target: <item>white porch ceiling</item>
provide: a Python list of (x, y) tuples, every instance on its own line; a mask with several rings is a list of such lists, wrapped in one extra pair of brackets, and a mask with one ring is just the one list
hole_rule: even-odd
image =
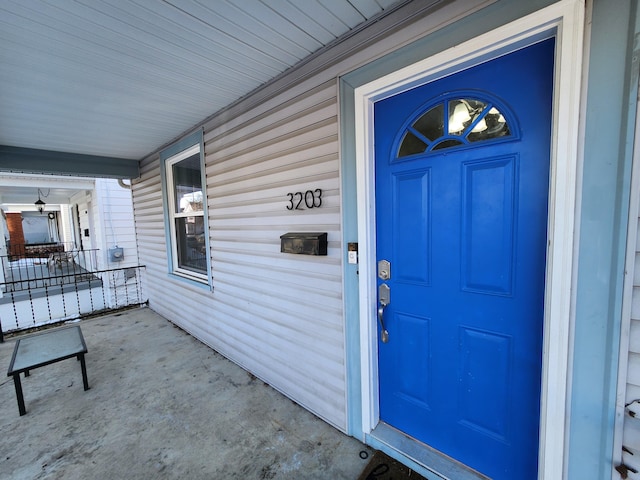
[(39, 176), (16, 174), (5, 174), (0, 176), (0, 205), (6, 210), (11, 210), (10, 205), (27, 205), (33, 208), (34, 203), (38, 198), (39, 192), (43, 201), (48, 205), (59, 204), (69, 204), (72, 197), (80, 191), (89, 191), (95, 188), (94, 180), (89, 178), (77, 178), (65, 176)]
[(185, 0), (0, 0), (0, 145), (138, 160), (306, 58), (405, 1), (388, 0)]

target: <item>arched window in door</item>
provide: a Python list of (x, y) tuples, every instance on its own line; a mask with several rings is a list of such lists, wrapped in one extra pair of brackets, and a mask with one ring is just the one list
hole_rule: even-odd
[(413, 155), (435, 152), (445, 149), (475, 144), (478, 142), (517, 138), (517, 132), (515, 122), (507, 109), (495, 100), (483, 95), (463, 93), (457, 92), (430, 102), (409, 120), (399, 139), (397, 151), (397, 159)]

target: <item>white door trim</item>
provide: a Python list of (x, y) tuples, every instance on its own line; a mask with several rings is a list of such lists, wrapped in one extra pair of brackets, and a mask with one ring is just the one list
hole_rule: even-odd
[(375, 213), (373, 108), (374, 102), (526, 46), (555, 34), (557, 38), (553, 106), (553, 117), (546, 277), (539, 466), (539, 479), (562, 479), (565, 473), (566, 440), (568, 429), (566, 424), (569, 389), (569, 355), (571, 350), (570, 333), (572, 329), (575, 279), (573, 273), (574, 253), (578, 219), (575, 208), (578, 191), (577, 174), (581, 160), (579, 145), (579, 123), (585, 4), (583, 0), (564, 0), (475, 38), (355, 89), (355, 120), (358, 228), (360, 263), (359, 287), (363, 433), (369, 434), (379, 421), (377, 354), (375, 258)]

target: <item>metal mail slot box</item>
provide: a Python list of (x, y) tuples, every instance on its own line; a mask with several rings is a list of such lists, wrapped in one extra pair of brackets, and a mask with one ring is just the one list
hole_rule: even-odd
[(314, 255), (327, 255), (327, 233), (305, 232), (291, 232), (281, 235), (281, 252), (286, 253)]

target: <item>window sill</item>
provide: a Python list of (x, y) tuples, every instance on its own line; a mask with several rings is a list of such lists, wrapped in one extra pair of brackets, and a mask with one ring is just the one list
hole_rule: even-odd
[(193, 276), (181, 273), (182, 272), (169, 272), (168, 276), (173, 279), (183, 283), (204, 289), (208, 290), (213, 291), (213, 285), (209, 282), (207, 278)]

